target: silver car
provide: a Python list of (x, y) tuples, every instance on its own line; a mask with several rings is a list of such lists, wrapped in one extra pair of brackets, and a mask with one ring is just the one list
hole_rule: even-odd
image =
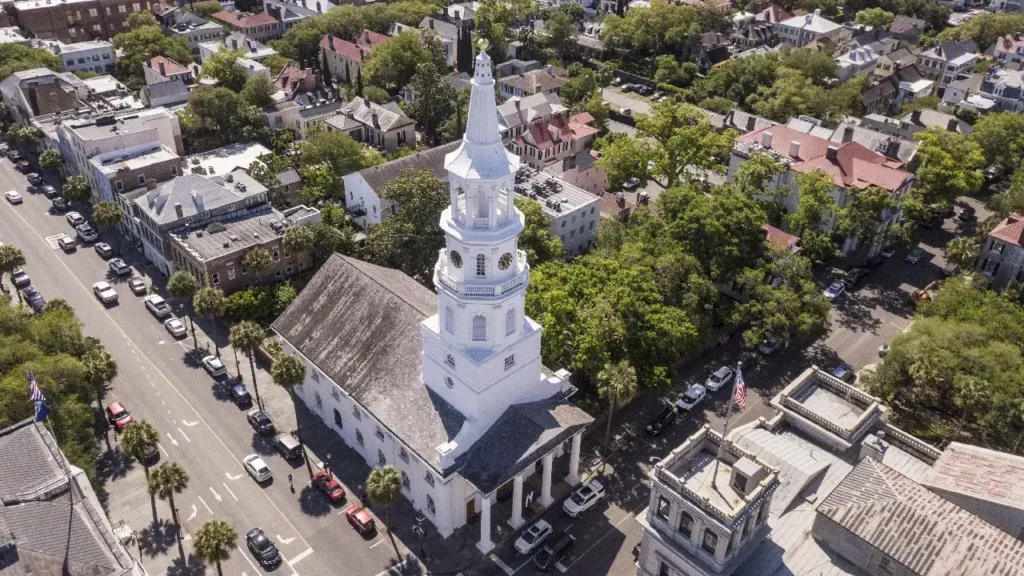
[(172, 317), (164, 321), (164, 326), (171, 335), (176, 338), (184, 338), (187, 334), (186, 328), (182, 321), (175, 317)]

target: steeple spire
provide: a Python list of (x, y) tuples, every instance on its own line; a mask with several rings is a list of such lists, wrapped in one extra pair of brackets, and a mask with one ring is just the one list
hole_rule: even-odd
[(475, 70), (472, 84), (467, 125), (462, 144), (456, 151), (448, 155), (445, 166), (448, 171), (456, 176), (486, 180), (497, 180), (507, 178), (514, 175), (519, 165), (519, 158), (505, 149), (499, 127), (491, 60), (485, 50), (481, 50), (475, 60)]

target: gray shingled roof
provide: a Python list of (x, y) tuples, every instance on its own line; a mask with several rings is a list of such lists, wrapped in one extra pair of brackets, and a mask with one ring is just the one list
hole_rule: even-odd
[(443, 21), (428, 17), (424, 17), (419, 26), (422, 30), (434, 30), (440, 37), (452, 40), (458, 40), (458, 28), (454, 25)]
[(498, 106), (499, 116), (502, 120), (506, 128), (511, 128), (532, 122), (541, 117), (567, 111), (567, 107), (563, 106), (557, 93), (551, 92), (549, 93), (541, 93), (516, 99), (512, 99)]
[[(178, 177), (148, 192), (136, 200), (136, 204), (158, 223), (167, 224), (238, 201), (242, 196), (200, 175), (188, 174)], [(175, 210), (175, 204), (182, 204), (182, 215), (178, 216)]]
[(181, 102), (186, 101), (189, 94), (188, 89), (183, 80), (176, 78), (176, 79), (149, 85), (147, 85), (144, 89), (151, 100), (157, 98), (164, 98), (174, 96), (179, 97)]
[(406, 115), (396, 106), (380, 105), (369, 101), (357, 96), (342, 107), (343, 113), (350, 116), (365, 125), (374, 126), (373, 116), (377, 115), (376, 127), (385, 132), (416, 123)]
[(436, 295), (400, 271), (382, 267), (334, 254), (323, 266), (289, 307), (272, 325), (273, 329), (306, 357), (423, 459), (438, 470), (436, 447), (455, 438), (466, 420), (462, 414), (422, 383), (422, 344), (419, 322), (436, 313)]
[(445, 156), (459, 147), (462, 141), (457, 139), (456, 141), (382, 164), (358, 172), (374, 190), (379, 190), (386, 184), (402, 175), (407, 170), (430, 170), (439, 178), (446, 181), (448, 175), (444, 167)]

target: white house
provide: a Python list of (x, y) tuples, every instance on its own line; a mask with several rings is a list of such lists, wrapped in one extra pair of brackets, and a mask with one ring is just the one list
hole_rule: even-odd
[(91, 40), (70, 44), (66, 44), (59, 42), (45, 42), (46, 47), (60, 59), (64, 72), (90, 71), (98, 74), (113, 73), (116, 60), (116, 55), (111, 43), (103, 40)]
[(814, 13), (796, 16), (775, 24), (775, 29), (781, 42), (797, 47), (801, 47), (813, 41), (823, 38), (828, 38), (838, 43), (844, 36), (848, 35), (848, 31), (841, 25), (822, 17), (820, 9), (815, 9)]
[[(296, 354), (308, 367), (304, 383), (295, 389), (298, 397), (370, 465), (392, 464), (402, 472), (402, 494), (446, 537), (479, 514), (479, 548), (484, 554), (493, 549), (493, 524), (499, 520), (517, 528), (523, 524), (524, 482), (538, 483), (540, 505), (553, 504), (552, 487), (555, 458), (568, 453), (568, 485), (578, 485), (581, 434), (593, 418), (565, 401), (572, 391), (565, 370), (552, 374), (540, 364), (541, 326), (524, 315), (525, 297), (531, 267), (516, 242), (525, 225), (525, 217), (513, 204), (518, 158), (504, 148), (498, 126), (490, 58), (483, 51), (476, 58), (467, 129), (457, 148), (446, 154), (444, 167), (448, 174), (450, 205), (439, 217), (447, 240), (434, 269), (435, 294), (401, 272), (335, 254), (272, 326), (282, 340), (285, 353)], [(513, 494), (510, 518), (492, 518), (492, 502), (508, 489)]]

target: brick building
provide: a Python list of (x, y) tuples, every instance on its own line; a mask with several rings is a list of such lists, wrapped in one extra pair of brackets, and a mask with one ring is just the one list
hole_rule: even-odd
[(154, 4), (147, 0), (23, 0), (13, 3), (11, 10), (14, 20), (23, 31), (36, 38), (44, 40), (57, 40), (68, 43), (99, 39), (109, 39), (118, 33), (126, 31), (128, 26), (127, 21), (130, 14), (145, 11), (151, 11)]

